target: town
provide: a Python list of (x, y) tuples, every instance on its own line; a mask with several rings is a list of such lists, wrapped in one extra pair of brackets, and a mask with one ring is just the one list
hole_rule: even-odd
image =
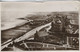
[[(41, 15), (35, 15), (31, 16), (28, 18), (29, 17), (23, 18), (19, 18), (19, 20), (25, 20), (29, 19), (29, 22), (26, 23), (20, 26), (19, 26), (5, 30), (2, 30), (1, 33), (3, 35), (1, 39), (2, 39), (3, 42), (0, 43), (2, 43), (1, 47), (2, 45), (2, 51), (7, 51), (19, 49), (22, 50), (26, 50), (24, 51), (29, 50), (79, 50), (79, 24), (76, 24), (74, 21), (78, 20), (76, 19), (71, 18), (74, 16), (71, 17), (67, 17), (70, 15), (63, 15), (63, 12), (62, 14), (58, 13), (60, 14), (54, 14), (54, 16), (52, 12), (51, 14)], [(40, 17), (42, 19), (39, 19)], [(5, 37), (8, 36), (10, 37)], [(74, 13), (72, 14), (74, 15)], [(36, 19), (37, 17), (38, 19)], [(31, 17), (33, 18), (30, 18)]]

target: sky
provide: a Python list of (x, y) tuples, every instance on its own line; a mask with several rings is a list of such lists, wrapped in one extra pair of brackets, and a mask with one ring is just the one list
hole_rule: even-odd
[(78, 11), (79, 7), (78, 8), (79, 4), (76, 2), (46, 2), (42, 3), (32, 2), (3, 2), (1, 5), (1, 18), (2, 22), (8, 21), (12, 21), (14, 19), (24, 17), (28, 15), (29, 14), (31, 14), (35, 12), (50, 12), (59, 11), (57, 12), (62, 11), (60, 12), (65, 11)]
[(63, 2), (65, 1), (59, 1), (55, 2), (57, 1), (52, 2), (48, 1), (50, 2), (2, 2), (1, 5), (1, 24), (4, 24), (3, 29), (4, 27), (7, 28), (18, 25), (24, 22), (25, 21), (19, 22), (21, 21), (16, 19), (19, 18), (23, 18), (28, 15), (30, 14), (34, 14), (36, 12), (64, 12), (77, 11), (78, 13), (79, 9), (79, 2), (75, 1), (76, 2), (69, 1)]

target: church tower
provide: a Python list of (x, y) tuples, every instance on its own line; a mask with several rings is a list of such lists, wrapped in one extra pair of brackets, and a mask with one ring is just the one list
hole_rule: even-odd
[(36, 30), (36, 33), (34, 35), (34, 40), (37, 41), (39, 40), (38, 30), (37, 32)]

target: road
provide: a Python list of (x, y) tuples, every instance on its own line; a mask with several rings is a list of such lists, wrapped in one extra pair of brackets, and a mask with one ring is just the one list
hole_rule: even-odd
[[(36, 31), (38, 31), (45, 27), (50, 26), (51, 25), (51, 21), (50, 23), (37, 27), (28, 32), (22, 36), (14, 40), (14, 42), (17, 42), (27, 39), (36, 33)], [(7, 43), (1, 46), (1, 50), (5, 48), (6, 47), (8, 47), (8, 45), (13, 43), (13, 41), (9, 41), (8, 43), (6, 42), (4, 43)]]
[(33, 29), (22, 36), (16, 39), (15, 42), (17, 42), (27, 39), (36, 33), (36, 31), (38, 31), (47, 26), (50, 26), (52, 24), (50, 23), (43, 25), (38, 27), (34, 29)]

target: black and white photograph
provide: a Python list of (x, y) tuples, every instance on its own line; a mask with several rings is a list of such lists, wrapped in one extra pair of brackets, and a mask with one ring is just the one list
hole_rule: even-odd
[(75, 10), (78, 10), (74, 8), (78, 8), (77, 7), (75, 2), (66, 2), (68, 3), (62, 2), (55, 2), (57, 3), (53, 2), (38, 3), (32, 2), (34, 3), (30, 2), (4, 2), (2, 3), (1, 4), (1, 9), (2, 7), (1, 12), (1, 51), (37, 51), (52, 50), (52, 51), (59, 50), (79, 50), (79, 12)]

